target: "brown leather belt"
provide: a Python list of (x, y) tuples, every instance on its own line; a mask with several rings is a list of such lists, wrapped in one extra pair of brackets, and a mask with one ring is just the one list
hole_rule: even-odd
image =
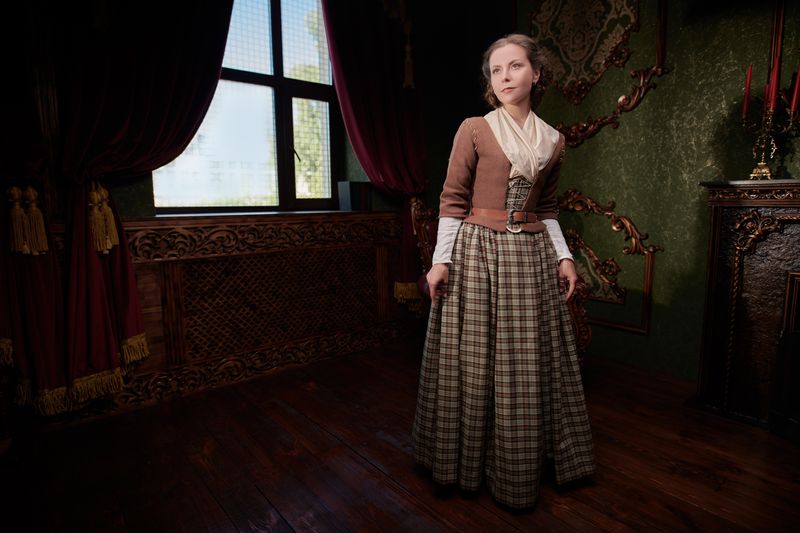
[(491, 218), (504, 221), (506, 224), (506, 229), (513, 233), (518, 233), (522, 230), (517, 224), (521, 223), (536, 222), (538, 219), (535, 213), (521, 210), (514, 209), (502, 210), (496, 209), (474, 208), (471, 209), (471, 215)]
[(505, 210), (478, 208), (471, 208), (471, 215), (492, 218), (505, 221), (508, 223), (515, 222), (520, 222), (524, 223), (529, 222), (536, 222), (538, 219), (536, 213), (513, 209)]

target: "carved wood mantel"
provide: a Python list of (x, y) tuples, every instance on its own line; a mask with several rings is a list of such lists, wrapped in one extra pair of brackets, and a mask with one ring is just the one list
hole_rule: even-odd
[(778, 381), (777, 359), (779, 343), (785, 328), (787, 313), (792, 313), (798, 304), (789, 292), (790, 280), (800, 272), (800, 180), (751, 181), (703, 182), (708, 191), (708, 202), (711, 212), (711, 223), (703, 346), (697, 398), (701, 404), (712, 407), (723, 413), (764, 425), (769, 423)]

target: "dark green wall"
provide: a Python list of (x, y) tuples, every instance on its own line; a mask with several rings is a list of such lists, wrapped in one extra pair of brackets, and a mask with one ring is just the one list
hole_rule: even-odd
[[(606, 129), (579, 147), (567, 151), (560, 188), (576, 188), (601, 202), (615, 200), (618, 213), (630, 216), (641, 231), (649, 233), (649, 243), (662, 245), (665, 250), (656, 254), (652, 327), (649, 337), (595, 326), (591, 352), (686, 377), (696, 376), (701, 343), (709, 222), (705, 190), (697, 184), (703, 181), (747, 179), (754, 165), (751, 154), (752, 137), (744, 133), (739, 121), (744, 80), (743, 64), (754, 63), (754, 93), (760, 94), (765, 83), (771, 19), (771, 3), (727, 2), (699, 2), (672, 0), (669, 7), (667, 63), (672, 72), (657, 80), (658, 89), (650, 92), (635, 111), (622, 115), (619, 130)], [(633, 55), (624, 69), (609, 70), (585, 101), (576, 108), (551, 90), (538, 111), (549, 123), (570, 123), (610, 113), (619, 95), (629, 92), (632, 82), (628, 71), (653, 64), (655, 56), (655, 1), (642, 1), (641, 28), (631, 41)], [(787, 87), (800, 59), (800, 4), (787, 1), (782, 87)], [(624, 246), (622, 239), (596, 220), (573, 216), (562, 219), (564, 226), (576, 225), (605, 251)], [(619, 277), (635, 298), (641, 277), (634, 261), (619, 262), (628, 272)], [(800, 177), (800, 161), (792, 155), (797, 141), (785, 145), (785, 177)], [(521, 31), (529, 29), (527, 18), (532, 2), (518, 2), (518, 26)]]
[[(652, 329), (649, 337), (595, 326), (591, 352), (688, 378), (696, 374), (700, 349), (709, 218), (701, 181), (746, 179), (754, 164), (750, 155), (752, 139), (742, 131), (739, 120), (744, 75), (742, 65), (754, 63), (754, 92), (758, 95), (765, 80), (770, 31), (771, 5), (746, 2), (698, 2), (675, 0), (670, 1), (666, 60), (671, 70), (635, 111), (623, 115), (619, 130), (607, 128), (578, 148), (568, 150), (562, 175), (561, 190), (574, 187), (600, 201), (615, 200), (618, 213), (630, 216), (641, 230), (650, 234), (649, 242), (666, 248), (656, 256)], [(518, 0), (487, 10), (464, 10), (463, 3), (449, 2), (421, 4), (411, 1), (416, 84), (423, 106), (429, 187), (425, 196), (431, 206), (437, 204), (453, 136), (463, 117), (485, 114), (488, 110), (480, 95), (480, 54), (495, 38), (514, 30), (526, 32), (533, 0)], [(628, 71), (653, 64), (655, 56), (655, 0), (642, 0), (642, 25), (630, 44), (634, 52), (626, 68), (609, 71), (578, 108), (551, 91), (538, 111), (549, 123), (569, 123), (610, 113), (619, 95), (629, 92), (632, 82)], [(800, 4), (787, 1), (783, 87), (800, 60)], [(148, 215), (149, 182), (131, 180), (112, 191), (125, 216)], [(602, 253), (620, 250), (624, 243), (604, 226), (582, 217), (564, 217), (564, 226), (578, 226)], [(626, 258), (619, 261), (624, 270), (620, 280), (635, 301), (641, 282), (641, 262)], [(800, 177), (800, 162), (794, 155), (795, 140), (784, 147), (786, 177)], [(348, 146), (345, 169), (346, 180), (362, 181), (366, 178)], [(397, 209), (403, 204), (375, 192), (373, 209)], [(626, 318), (633, 320), (639, 310), (632, 306)]]

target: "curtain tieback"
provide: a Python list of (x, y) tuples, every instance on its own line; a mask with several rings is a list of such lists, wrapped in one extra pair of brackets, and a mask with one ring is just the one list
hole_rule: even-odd
[(92, 237), (95, 250), (99, 253), (107, 254), (114, 246), (119, 244), (119, 239), (113, 212), (108, 204), (109, 198), (109, 192), (98, 183), (93, 181), (88, 195), (89, 205), (89, 222), (92, 233)]

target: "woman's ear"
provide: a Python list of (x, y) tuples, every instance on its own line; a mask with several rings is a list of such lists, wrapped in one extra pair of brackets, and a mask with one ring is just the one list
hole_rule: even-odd
[(533, 81), (532, 85), (536, 85), (538, 82), (540, 78), (541, 74), (541, 69), (537, 70), (533, 70)]

